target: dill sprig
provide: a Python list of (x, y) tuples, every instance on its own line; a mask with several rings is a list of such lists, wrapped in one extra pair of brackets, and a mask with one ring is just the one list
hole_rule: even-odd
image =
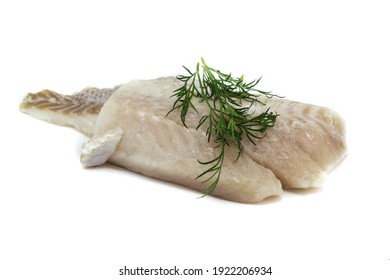
[(206, 125), (206, 135), (208, 143), (212, 139), (216, 144), (215, 148), (219, 149), (219, 154), (214, 158), (208, 161), (198, 161), (200, 164), (210, 166), (195, 178), (207, 177), (203, 182), (212, 182), (203, 192), (205, 196), (209, 194), (218, 186), (225, 157), (225, 149), (231, 145), (236, 147), (238, 150), (236, 161), (241, 156), (244, 150), (243, 139), (245, 137), (256, 146), (255, 140), (264, 137), (268, 128), (274, 126), (278, 114), (271, 112), (269, 107), (266, 111), (256, 115), (250, 112), (251, 107), (255, 104), (266, 105), (257, 98), (262, 95), (270, 98), (276, 96), (271, 93), (255, 89), (261, 78), (252, 81), (248, 83), (244, 82), (244, 77), (234, 77), (230, 74), (225, 74), (208, 66), (203, 58), (201, 58), (201, 64), (197, 63), (195, 72), (190, 71), (187, 67), (183, 66), (188, 74), (184, 75), (178, 75), (177, 79), (183, 83), (183, 86), (177, 89), (171, 97), (176, 98), (172, 108), (167, 115), (176, 110), (180, 110), (180, 117), (184, 126), (187, 127), (186, 118), (188, 112), (190, 108), (198, 112), (194, 103), (194, 99), (206, 103), (209, 110), (207, 114), (200, 117), (199, 122), (196, 129)]

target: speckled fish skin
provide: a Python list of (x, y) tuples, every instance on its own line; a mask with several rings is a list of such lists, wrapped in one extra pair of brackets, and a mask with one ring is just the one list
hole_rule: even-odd
[[(166, 116), (174, 100), (169, 98), (174, 90), (182, 85), (174, 76), (152, 80), (135, 80), (114, 89), (95, 89), (87, 94), (88, 89), (70, 96), (54, 97), (44, 91), (34, 95), (29, 94), (20, 106), (21, 110), (35, 117), (62, 125), (72, 126), (92, 138), (83, 150), (82, 161), (85, 166), (101, 164), (106, 160), (138, 173), (179, 184), (201, 191), (209, 185), (195, 179), (206, 167), (199, 164), (198, 160), (205, 161), (214, 158), (218, 152), (214, 148), (213, 144), (206, 141), (204, 128), (195, 129), (202, 113), (207, 111), (202, 103), (197, 104), (198, 113), (189, 110), (187, 121), (188, 129), (182, 125), (178, 111)], [(304, 188), (321, 187), (328, 173), (346, 154), (345, 134), (344, 123), (338, 114), (327, 108), (281, 99), (262, 99), (266, 106), (259, 106), (253, 109), (259, 113), (269, 107), (279, 114), (275, 127), (269, 129), (266, 137), (260, 140), (254, 145), (247, 141), (243, 155), (235, 162), (237, 151), (232, 147), (227, 149), (225, 162), (220, 183), (212, 195), (229, 200), (250, 203), (258, 202), (267, 197), (281, 195), (282, 188)], [(88, 154), (95, 149), (96, 142), (101, 147), (102, 155)], [(80, 93), (86, 94), (89, 98), (76, 98)], [(63, 99), (68, 101), (67, 105), (61, 105)]]
[(34, 94), (30, 93), (26, 96), (20, 106), (21, 111), (31, 116), (54, 124), (72, 127), (90, 137), (93, 135), (93, 131), (95, 126), (97, 117), (102, 107), (107, 100), (119, 87), (118, 86), (111, 88), (105, 88), (101, 89), (93, 87), (88, 87), (72, 95), (63, 95), (47, 89)]

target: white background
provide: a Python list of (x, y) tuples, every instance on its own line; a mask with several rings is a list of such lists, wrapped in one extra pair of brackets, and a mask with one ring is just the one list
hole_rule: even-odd
[[(390, 239), (389, 218), (390, 208), (389, 161), (389, 113), (390, 75), (389, 10), (384, 1), (202, 1), (14, 1), (0, 2), (0, 86), (1, 96), (0, 257), (0, 279), (306, 279), (390, 279)], [(80, 148), (86, 137), (71, 129), (55, 126), (32, 118), (19, 112), (18, 106), (25, 94), (47, 88), (69, 94), (88, 86), (108, 87), (139, 78), (153, 78), (180, 73), (182, 64), (192, 68), (202, 55), (210, 65), (237, 75), (244, 73), (248, 79), (263, 76), (261, 88), (291, 99), (331, 107), (340, 113), (346, 121), (349, 154), (341, 166), (330, 175), (324, 187), (316, 191), (286, 191), (281, 198), (254, 205), (239, 204), (212, 198), (197, 199), (198, 193), (173, 185), (150, 179), (109, 165), (93, 169), (83, 169), (79, 163)], [(272, 276), (203, 277), (119, 277), (119, 269), (124, 267), (170, 267), (211, 269), (215, 266), (272, 266)]]

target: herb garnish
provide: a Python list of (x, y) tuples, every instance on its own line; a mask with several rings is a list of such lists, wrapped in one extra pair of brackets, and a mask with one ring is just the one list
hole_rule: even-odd
[(269, 107), (266, 111), (256, 115), (250, 112), (251, 107), (255, 104), (266, 105), (257, 98), (261, 95), (271, 98), (277, 95), (256, 89), (255, 86), (260, 82), (261, 78), (245, 83), (242, 76), (238, 78), (230, 76), (232, 74), (225, 74), (208, 66), (203, 58), (201, 58), (201, 64), (197, 63), (195, 72), (191, 72), (187, 67), (183, 66), (189, 75), (178, 75), (176, 78), (184, 83), (182, 87), (178, 88), (171, 97), (176, 98), (172, 108), (167, 114), (168, 115), (175, 110), (180, 110), (180, 115), (182, 123), (186, 127), (186, 116), (190, 108), (197, 112), (196, 106), (192, 98), (198, 99), (199, 102), (205, 102), (209, 110), (208, 114), (204, 115), (199, 119), (199, 123), (196, 128), (197, 129), (204, 125), (207, 125), (206, 134), (208, 143), (213, 135), (213, 140), (216, 144), (215, 148), (219, 148), (219, 154), (215, 158), (208, 161), (197, 161), (203, 165), (209, 165), (210, 167), (195, 178), (197, 179), (201, 177), (208, 176), (203, 182), (214, 181), (203, 191), (204, 195), (210, 194), (217, 186), (220, 179), (225, 155), (225, 149), (231, 145), (238, 148), (238, 152), (236, 160), (242, 155), (244, 148), (242, 141), (244, 136), (256, 146), (255, 139), (260, 139), (264, 137), (268, 128), (274, 126), (278, 114), (271, 112)]

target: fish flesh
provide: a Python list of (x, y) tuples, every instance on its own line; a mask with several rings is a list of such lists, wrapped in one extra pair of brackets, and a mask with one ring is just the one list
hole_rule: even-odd
[[(107, 161), (137, 173), (182, 185), (200, 191), (207, 189), (208, 183), (195, 178), (205, 170), (205, 166), (199, 164), (198, 160), (207, 161), (216, 157), (218, 153), (213, 144), (207, 141), (205, 128), (196, 129), (200, 117), (208, 111), (204, 103), (196, 104), (198, 112), (189, 110), (186, 121), (187, 127), (183, 127), (178, 110), (166, 116), (174, 101), (170, 96), (183, 84), (174, 77), (164, 77), (152, 80), (133, 80), (125, 84), (111, 88), (98, 89), (90, 87), (72, 95), (62, 95), (49, 90), (44, 90), (35, 94), (28, 94), (20, 105), (20, 110), (32, 116), (55, 124), (73, 127), (91, 138), (83, 145), (80, 160), (85, 167), (101, 165)], [(236, 161), (237, 149), (231, 145), (225, 151), (225, 159), (218, 187), (210, 194), (228, 200), (247, 203), (258, 202), (268, 197), (281, 195), (283, 188), (316, 188), (322, 186), (327, 175), (346, 155), (345, 127), (342, 118), (331, 109), (284, 99), (264, 97), (260, 99), (266, 106), (257, 105), (252, 108), (254, 113), (260, 113), (269, 108), (279, 114), (275, 126), (268, 129), (266, 137), (255, 141), (255, 145), (244, 139), (244, 154)]]

